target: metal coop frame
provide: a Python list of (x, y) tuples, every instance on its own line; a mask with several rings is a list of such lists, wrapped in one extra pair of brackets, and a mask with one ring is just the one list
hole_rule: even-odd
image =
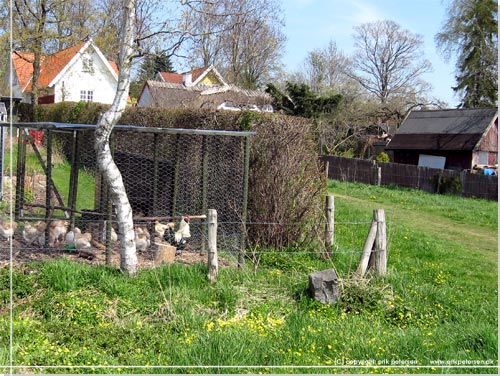
[[(247, 211), (250, 141), (253, 132), (163, 128), (159, 128), (125, 125), (116, 125), (109, 141), (115, 161), (121, 171), (126, 190), (134, 213), (134, 223), (152, 227), (156, 220), (163, 221), (179, 220), (181, 216), (206, 214), (208, 209), (217, 209), (218, 215), (219, 248), (237, 255), (244, 249)], [(76, 224), (85, 228), (86, 223), (97, 222), (111, 233), (110, 223), (116, 228), (114, 210), (108, 197), (107, 188), (97, 169), (94, 148), (94, 137), (95, 125), (42, 122), (38, 123), (12, 123), (17, 135), (17, 154), (14, 215), (17, 222), (41, 219), (48, 221), (57, 218), (66, 218), (72, 227)], [(30, 180), (27, 158), (30, 151), (36, 158), (45, 177), (45, 190), (43, 199), (29, 197)], [(206, 224), (203, 220), (192, 222), (192, 248), (203, 252), (206, 246)], [(93, 207), (88, 207), (89, 201), (81, 198), (93, 195)], [(4, 159), (2, 154), (2, 176), (4, 171)], [(61, 183), (61, 176), (69, 182)], [(107, 241), (106, 252), (111, 247)], [(11, 124), (1, 124), (5, 128)]]

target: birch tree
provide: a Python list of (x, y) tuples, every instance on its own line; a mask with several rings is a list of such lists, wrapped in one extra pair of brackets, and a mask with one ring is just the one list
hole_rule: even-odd
[(130, 84), (130, 72), (134, 53), (135, 31), (135, 21), (136, 17), (135, 8), (136, 0), (123, 0), (123, 17), (120, 35), (120, 48), (118, 64), (119, 72), (118, 85), (114, 100), (111, 106), (99, 119), (95, 133), (95, 148), (98, 167), (106, 183), (109, 188), (111, 199), (116, 208), (120, 237), (120, 269), (130, 275), (135, 275), (137, 271), (137, 259), (132, 209), (125, 188), (122, 176), (112, 157), (109, 140), (112, 131), (122, 115), (126, 107)]

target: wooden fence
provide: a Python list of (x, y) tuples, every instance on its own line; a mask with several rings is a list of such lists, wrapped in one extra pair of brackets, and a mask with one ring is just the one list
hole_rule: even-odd
[(471, 173), (467, 171), (443, 170), (404, 164), (388, 163), (332, 156), (321, 156), (320, 159), (328, 165), (328, 178), (338, 180), (376, 185), (392, 185), (417, 189), (433, 193), (452, 193), (467, 197), (475, 197), (493, 200), (498, 200), (498, 177)]

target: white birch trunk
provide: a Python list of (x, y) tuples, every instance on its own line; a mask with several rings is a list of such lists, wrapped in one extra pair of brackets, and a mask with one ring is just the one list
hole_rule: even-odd
[(95, 148), (98, 167), (105, 181), (110, 188), (111, 199), (116, 208), (119, 229), (120, 247), (120, 269), (131, 276), (137, 273), (137, 259), (132, 210), (120, 172), (113, 159), (110, 148), (109, 141), (112, 130), (119, 120), (126, 107), (129, 92), (131, 63), (135, 33), (135, 0), (124, 0), (123, 4), (125, 13), (120, 38), (121, 45), (118, 65), (119, 69), (119, 75), (117, 91), (111, 107), (101, 117), (98, 122), (95, 133)]

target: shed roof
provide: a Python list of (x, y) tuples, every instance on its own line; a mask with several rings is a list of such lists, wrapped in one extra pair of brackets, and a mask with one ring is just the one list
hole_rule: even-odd
[(153, 106), (169, 108), (182, 107), (207, 108), (215, 108), (224, 103), (230, 103), (237, 107), (244, 108), (254, 105), (261, 106), (272, 103), (272, 99), (267, 93), (259, 91), (246, 90), (233, 86), (228, 86), (221, 88), (211, 88), (203, 90), (197, 87), (185, 87), (184, 85), (176, 83), (155, 81), (147, 81), (144, 88), (147, 86), (153, 101)]
[(459, 109), (437, 110), (412, 111), (403, 123), (386, 148), (389, 150), (473, 150), (486, 132), (488, 131), (498, 116), (497, 108), (478, 108), (476, 109)]

